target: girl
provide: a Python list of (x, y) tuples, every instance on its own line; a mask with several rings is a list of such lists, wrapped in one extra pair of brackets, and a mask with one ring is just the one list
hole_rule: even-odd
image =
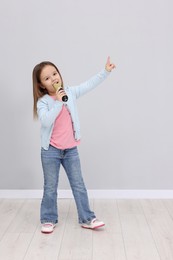
[[(79, 222), (83, 228), (94, 229), (104, 226), (105, 224), (97, 219), (93, 211), (91, 211), (89, 204), (87, 192), (83, 179), (81, 171), (80, 161), (77, 148), (81, 139), (79, 121), (76, 104), (76, 99), (93, 89), (105, 79), (115, 67), (108, 57), (105, 67), (102, 71), (87, 81), (75, 87), (64, 87), (63, 79), (57, 67), (52, 62), (42, 62), (36, 65), (33, 71), (33, 86), (34, 108), (34, 117), (38, 117), (41, 123), (41, 159), (44, 177), (44, 191), (41, 206), (41, 214), (40, 218), (42, 225), (41, 232), (46, 233), (52, 233), (55, 227), (58, 222), (57, 193), (60, 165), (64, 167), (66, 173), (73, 193), (77, 209)], [(54, 86), (60, 86), (59, 90)], [(63, 99), (65, 95), (68, 100)]]

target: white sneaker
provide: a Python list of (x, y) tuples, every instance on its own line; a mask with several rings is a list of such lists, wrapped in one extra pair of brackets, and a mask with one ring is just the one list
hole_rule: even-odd
[(105, 223), (102, 221), (97, 220), (99, 219), (93, 218), (95, 219), (91, 220), (92, 221), (88, 223), (84, 223), (80, 226), (83, 228), (90, 229), (95, 229), (105, 226)]
[(54, 228), (55, 228), (56, 224), (48, 222), (44, 223), (43, 223), (41, 228), (41, 232), (44, 233), (48, 234), (53, 232)]

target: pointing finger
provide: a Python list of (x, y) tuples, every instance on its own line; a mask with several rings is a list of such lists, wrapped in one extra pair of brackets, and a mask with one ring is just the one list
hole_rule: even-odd
[(110, 56), (108, 56), (107, 60), (107, 64), (110, 65)]

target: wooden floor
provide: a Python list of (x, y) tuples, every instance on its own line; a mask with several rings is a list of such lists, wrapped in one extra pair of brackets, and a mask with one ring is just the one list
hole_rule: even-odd
[(42, 234), (40, 230), (39, 216), (40, 200), (37, 199), (33, 200), (0, 199), (0, 260), (81, 260), (173, 260), (173, 200), (109, 200), (100, 200), (96, 199), (90, 201), (91, 208), (94, 210), (98, 218), (102, 219), (106, 224), (105, 228), (95, 231), (82, 229), (77, 222), (77, 217), (75, 205), (73, 199), (59, 199), (58, 203), (59, 211), (59, 222), (53, 233), (48, 235)]

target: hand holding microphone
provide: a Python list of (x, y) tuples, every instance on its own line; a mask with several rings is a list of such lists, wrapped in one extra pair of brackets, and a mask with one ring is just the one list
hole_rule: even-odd
[(60, 94), (61, 96), (61, 98), (63, 102), (67, 102), (68, 101), (68, 97), (65, 92), (61, 85), (61, 82), (59, 82), (54, 84), (53, 85), (53, 86), (56, 91), (56, 93)]

